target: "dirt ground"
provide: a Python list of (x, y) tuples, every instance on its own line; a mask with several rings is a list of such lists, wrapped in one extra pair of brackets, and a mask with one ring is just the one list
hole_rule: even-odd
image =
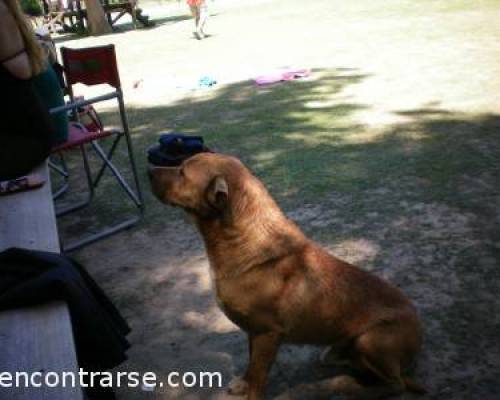
[[(293, 220), (334, 254), (394, 282), (417, 304), (425, 330), (425, 342), (414, 376), (430, 390), (422, 399), (491, 400), (500, 399), (500, 229), (500, 143), (500, 76), (498, 8), (492, 1), (479, 2), (472, 8), (461, 1), (441, 2), (421, 1), (320, 1), (311, 3), (292, 1), (212, 2), (211, 38), (199, 42), (191, 38), (192, 24), (175, 5), (164, 8), (175, 15), (154, 29), (124, 32), (111, 36), (63, 41), (59, 45), (82, 46), (112, 42), (117, 45), (120, 65), (146, 193), (146, 217), (142, 225), (74, 253), (112, 298), (131, 325), (129, 360), (117, 369), (123, 371), (154, 371), (164, 377), (170, 371), (221, 371), (224, 385), (243, 371), (247, 361), (246, 337), (219, 310), (213, 297), (208, 264), (198, 235), (180, 211), (162, 206), (150, 196), (144, 174), (144, 151), (162, 130), (176, 128), (187, 132), (207, 134), (206, 139), (225, 151), (241, 156), (261, 177)], [(268, 384), (268, 398), (320, 399), (318, 384), (339, 371), (318, 364), (319, 348), (286, 346), (282, 348)], [(289, 64), (311, 67), (317, 72), (311, 80), (273, 94), (257, 93), (251, 84), (236, 86), (263, 71)], [(161, 399), (227, 399), (223, 389), (165, 388), (153, 391), (118, 389), (119, 400)], [(200, 93), (178, 87), (205, 74), (219, 79), (218, 88)], [(92, 225), (101, 215), (72, 220), (78, 228), (62, 227), (66, 235)], [(253, 126), (260, 121), (263, 134), (253, 136)], [(298, 104), (284, 103), (292, 95)], [(400, 399), (418, 398), (405, 393)]]
[[(397, 210), (391, 217), (380, 220), (376, 209), (351, 220), (343, 216), (344, 207), (349, 208), (349, 196), (329, 196), (320, 204), (306, 204), (290, 212), (290, 216), (314, 236), (314, 231), (335, 230), (338, 236), (348, 239), (322, 243), (336, 255), (385, 277), (400, 287), (417, 303), (425, 328), (425, 342), (415, 376), (430, 389), (429, 399), (496, 399), (499, 386), (500, 351), (497, 345), (500, 320), (498, 296), (498, 258), (483, 234), (486, 221), (478, 222), (474, 213), (463, 213), (441, 204), (400, 201), (394, 200), (389, 187), (365, 192), (367, 202), (389, 201)], [(132, 325), (130, 360), (120, 370), (154, 371), (160, 374), (170, 371), (221, 371), (226, 385), (234, 375), (241, 374), (247, 361), (246, 338), (218, 309), (212, 295), (208, 265), (197, 233), (171, 210), (165, 210), (165, 228), (156, 232), (136, 231), (101, 242), (80, 252), (77, 257), (84, 262), (115, 301)], [(270, 395), (289, 394), (292, 399), (319, 399), (313, 383), (307, 390), (308, 396), (293, 397), (297, 385), (328, 379), (336, 370), (321, 367), (318, 361), (319, 349), (308, 347), (283, 347), (273, 369), (269, 387)], [(225, 398), (221, 393), (207, 390), (173, 390), (157, 391), (154, 395), (128, 390), (121, 391), (120, 399), (174, 399), (216, 399)], [(413, 398), (408, 393), (400, 398)]]

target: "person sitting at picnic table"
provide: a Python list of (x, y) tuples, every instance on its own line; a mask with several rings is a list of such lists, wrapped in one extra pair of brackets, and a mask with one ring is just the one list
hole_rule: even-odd
[[(0, 0), (0, 85), (4, 99), (0, 114), (0, 181), (13, 179), (28, 173), (47, 158), (53, 145), (66, 139), (67, 131), (67, 115), (50, 117), (48, 109), (64, 104), (63, 94), (57, 77), (47, 61), (47, 57), (38, 43), (32, 30), (20, 8), (18, 0)], [(30, 179), (21, 182), (30, 185)]]

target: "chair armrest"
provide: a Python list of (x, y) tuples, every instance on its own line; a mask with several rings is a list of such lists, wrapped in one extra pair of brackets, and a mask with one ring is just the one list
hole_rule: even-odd
[(56, 107), (49, 110), (50, 114), (54, 114), (65, 111), (71, 110), (75, 110), (79, 108), (84, 106), (102, 101), (104, 101), (119, 97), (120, 93), (117, 91), (110, 93), (88, 99), (77, 100), (62, 106)]

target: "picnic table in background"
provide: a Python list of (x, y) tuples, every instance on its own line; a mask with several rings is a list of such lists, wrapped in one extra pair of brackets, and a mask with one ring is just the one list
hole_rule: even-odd
[[(70, 32), (81, 32), (86, 30), (88, 25), (87, 18), (87, 12), (85, 6), (85, 2), (80, 0), (43, 0), (44, 18), (43, 24), (53, 33), (60, 28), (65, 31)], [(101, 0), (102, 6), (111, 27), (114, 28), (116, 23), (125, 15), (131, 15), (133, 25), (135, 29), (139, 23), (146, 27), (153, 25), (148, 16), (143, 14), (141, 9), (137, 6), (137, 0)]]

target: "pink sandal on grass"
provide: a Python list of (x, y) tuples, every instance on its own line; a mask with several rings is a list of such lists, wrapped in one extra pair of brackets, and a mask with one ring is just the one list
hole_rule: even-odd
[(310, 76), (310, 69), (286, 69), (269, 74), (260, 76), (255, 79), (255, 83), (259, 86), (263, 86), (285, 81), (289, 81)]

